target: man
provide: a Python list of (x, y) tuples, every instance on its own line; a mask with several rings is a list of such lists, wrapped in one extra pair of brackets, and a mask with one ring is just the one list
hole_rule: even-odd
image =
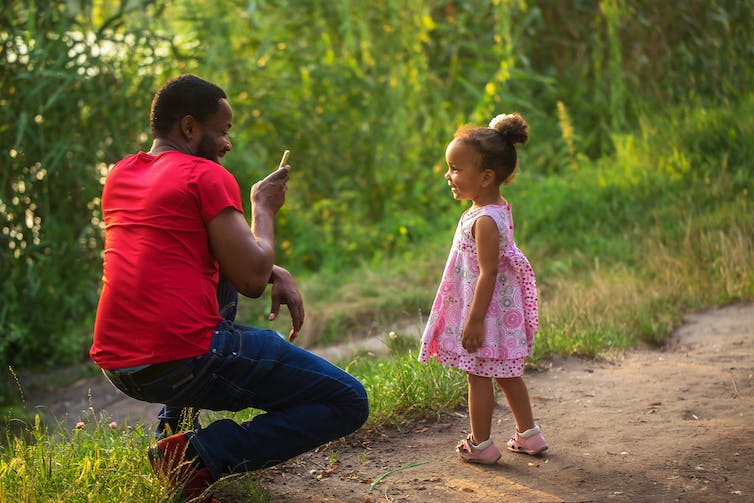
[(116, 164), (107, 177), (102, 196), (105, 236), (102, 291), (97, 312), (91, 356), (115, 387), (135, 399), (166, 404), (161, 417), (184, 408), (236, 411), (251, 407), (267, 412), (247, 421), (218, 420), (204, 427), (167, 436), (148, 450), (153, 469), (171, 485), (183, 485), (183, 498), (194, 498), (222, 475), (268, 467), (357, 430), (368, 418), (368, 402), (363, 386), (349, 374), (283, 339), (277, 332), (239, 325), (220, 316), (221, 310), (234, 310), (236, 290), (247, 297), (259, 297), (271, 283), (272, 319), (277, 316), (280, 304), (287, 304), (293, 322), (289, 338), (294, 340), (304, 321), (303, 301), (290, 273), (274, 263), (274, 216), (284, 202), (290, 166), (285, 165), (251, 187), (251, 226), (245, 222), (238, 183), (218, 162), (232, 148), (228, 135), (232, 120), (232, 110), (222, 89), (193, 75), (184, 75), (168, 82), (153, 98), (150, 121), (154, 140), (150, 151), (130, 155)]

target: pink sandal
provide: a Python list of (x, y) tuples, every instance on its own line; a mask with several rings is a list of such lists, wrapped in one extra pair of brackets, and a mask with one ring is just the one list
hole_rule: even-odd
[(512, 437), (507, 443), (507, 448), (514, 452), (520, 452), (532, 455), (538, 454), (548, 449), (548, 446), (539, 426), (535, 424), (534, 427), (522, 433), (516, 431)]
[(490, 443), (485, 449), (479, 450), (473, 448), (471, 441), (471, 433), (465, 439), (461, 440), (456, 449), (462, 461), (485, 464), (495, 464), (501, 456), (500, 450), (496, 447), (494, 443)]

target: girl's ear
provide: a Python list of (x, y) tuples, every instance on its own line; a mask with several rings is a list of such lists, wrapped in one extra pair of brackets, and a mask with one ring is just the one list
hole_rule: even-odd
[(496, 176), (494, 170), (490, 169), (485, 169), (482, 174), (482, 182), (483, 186), (487, 187), (488, 186), (495, 183), (495, 180)]

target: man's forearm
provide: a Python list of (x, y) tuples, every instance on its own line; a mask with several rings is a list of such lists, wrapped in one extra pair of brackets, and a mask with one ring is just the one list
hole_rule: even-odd
[(252, 209), (251, 223), (250, 224), (252, 234), (259, 247), (264, 259), (260, 266), (264, 266), (264, 270), (272, 270), (275, 259), (274, 234), (274, 213), (258, 205), (254, 205)]

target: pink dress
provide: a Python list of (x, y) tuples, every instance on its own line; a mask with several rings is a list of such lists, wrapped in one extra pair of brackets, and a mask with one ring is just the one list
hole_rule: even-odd
[[(513, 225), (510, 204), (490, 205), (466, 210), (460, 219), (443, 275), (422, 339), (419, 361), (426, 362), (434, 356), (443, 365), (455, 367), (475, 375), (486, 377), (517, 377), (523, 375), (524, 359), (530, 355), (538, 323), (537, 294), (534, 273), (526, 257), (517, 247), (513, 239)], [(474, 222), (483, 215), (491, 217), (497, 225), (500, 237), (500, 252), (497, 279), (485, 321), (485, 334), (482, 346), (474, 353), (468, 353), (461, 344), (461, 334), (470, 310), (477, 281), (480, 273), (475, 240), (471, 233)]]

